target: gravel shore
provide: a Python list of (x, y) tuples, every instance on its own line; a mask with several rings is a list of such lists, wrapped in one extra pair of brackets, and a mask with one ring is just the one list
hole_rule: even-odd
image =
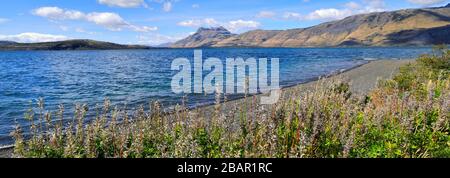
[[(356, 95), (360, 94), (364, 94), (370, 91), (376, 87), (378, 80), (391, 78), (398, 72), (400, 67), (409, 63), (415, 62), (412, 60), (408, 60), (404, 59), (402, 60), (380, 60), (370, 61), (367, 63), (349, 70), (341, 72), (341, 73), (324, 78), (324, 80), (333, 80), (337, 79), (349, 82), (350, 86), (350, 91)], [(288, 87), (282, 89), (282, 97), (289, 97), (293, 91), (294, 92), (313, 90), (315, 85), (317, 84), (317, 80), (313, 81)], [(253, 102), (250, 100), (256, 100), (256, 103), (260, 101), (260, 94), (256, 98), (250, 97), (245, 98), (247, 99), (241, 99), (229, 101), (222, 105), (222, 111), (230, 110), (235, 106), (241, 106), (245, 102), (249, 103)], [(205, 106), (205, 107), (196, 108), (206, 116), (214, 112), (214, 106)]]
[(3, 146), (5, 147), (0, 147), (0, 158), (7, 158), (12, 156), (11, 154), (13, 150), (13, 147), (11, 146)]
[[(324, 80), (331, 80), (339, 78), (350, 82), (350, 91), (355, 94), (362, 94), (366, 93), (375, 88), (378, 80), (381, 79), (386, 79), (390, 78), (395, 75), (398, 71), (399, 67), (415, 61), (413, 60), (376, 60), (352, 69), (330, 77), (329, 77)], [(295, 91), (305, 91), (313, 89), (317, 81), (310, 82), (289, 87), (282, 89), (283, 96), (289, 96), (289, 93)], [(246, 101), (246, 99), (237, 99), (239, 100), (228, 101), (221, 109), (226, 111), (231, 108), (228, 107), (239, 105)], [(12, 147), (7, 147), (5, 148), (0, 148), (0, 158), (11, 157)], [(214, 106), (206, 106), (195, 109), (200, 111), (204, 113), (214, 113)], [(247, 100), (251, 100), (253, 98), (248, 96)], [(257, 99), (259, 102), (260, 95), (258, 95)]]
[(367, 64), (361, 66), (343, 73), (333, 77), (338, 77), (343, 78), (350, 81), (350, 90), (354, 93), (366, 93), (371, 90), (375, 88), (377, 83), (378, 79), (388, 79), (393, 77), (398, 71), (400, 67), (409, 63), (412, 63), (416, 60), (378, 60), (376, 61), (372, 61)]

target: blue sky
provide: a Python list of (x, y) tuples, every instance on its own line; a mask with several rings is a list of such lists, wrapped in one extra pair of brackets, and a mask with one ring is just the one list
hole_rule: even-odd
[(183, 38), (196, 31), (200, 27), (224, 26), (235, 34), (255, 29), (285, 29), (306, 27), (356, 14), (400, 9), (439, 6), (447, 4), (450, 0), (242, 0), (236, 1), (222, 0), (91, 0), (16, 0), (12, 3), (3, 3), (0, 9), (0, 40), (7, 40), (25, 42), (55, 41), (69, 39), (92, 39), (127, 44), (137, 44), (156, 45), (161, 43), (172, 42)]

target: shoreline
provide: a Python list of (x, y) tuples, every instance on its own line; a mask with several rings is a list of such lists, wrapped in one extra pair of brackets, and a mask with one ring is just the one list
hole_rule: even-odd
[[(360, 64), (356, 65), (352, 67), (345, 69), (341, 69), (338, 71), (333, 71), (328, 74), (323, 75), (306, 79), (304, 82), (300, 82), (295, 84), (291, 84), (283, 86), (280, 86), (280, 89), (283, 90), (301, 85), (302, 85), (317, 81), (321, 79), (324, 79), (340, 75), (351, 70), (358, 68), (364, 65), (366, 65), (373, 61), (384, 60), (411, 60), (409, 59), (379, 59), (377, 60), (364, 60), (367, 62)], [(192, 110), (199, 109), (215, 105), (214, 101), (210, 101), (212, 102), (207, 102), (193, 106), (191, 106), (187, 107), (188, 110)], [(236, 100), (240, 100), (244, 99), (244, 96), (238, 96), (240, 97), (233, 98), (226, 101), (227, 102), (235, 101)], [(251, 94), (246, 97), (249, 97), (258, 96), (263, 95), (265, 95), (261, 93), (256, 93), (258, 94)], [(173, 109), (174, 108), (170, 108), (166, 113), (171, 114)], [(222, 100), (221, 103), (225, 103)]]
[[(349, 89), (352, 94), (359, 95), (365, 94), (376, 88), (377, 80), (391, 78), (398, 72), (400, 67), (415, 61), (414, 59), (382, 59), (380, 60), (373, 60), (363, 64), (332, 74), (320, 77), (313, 80), (291, 86), (281, 88), (281, 97), (289, 97), (293, 93), (301, 91), (306, 92), (314, 89), (317, 82), (321, 79), (325, 81), (340, 79), (349, 82), (350, 87)], [(222, 112), (230, 109), (234, 106), (239, 106), (249, 102), (259, 102), (261, 96), (265, 96), (264, 94), (248, 95), (247, 98), (240, 98), (224, 101), (226, 102), (221, 101)], [(189, 108), (188, 109), (204, 113), (207, 116), (215, 111), (214, 104), (209, 105), (201, 106), (193, 109)]]
[[(313, 89), (315, 84), (323, 77), (324, 80), (342, 79), (350, 82), (350, 91), (355, 94), (364, 94), (375, 88), (378, 80), (391, 78), (394, 74), (398, 72), (399, 67), (415, 61), (411, 59), (386, 59), (382, 60), (371, 60), (366, 63), (358, 65), (348, 69), (339, 71), (331, 74), (316, 78), (306, 82), (283, 87), (281, 89), (282, 93), (281, 97), (289, 96), (290, 92), (301, 90), (307, 91)], [(247, 101), (251, 101), (255, 96), (258, 100), (264, 94), (257, 94), (244, 98), (237, 98), (223, 102), (222, 110), (227, 110), (229, 107), (243, 104)], [(5, 158), (10, 157), (13, 149), (13, 145), (0, 145), (0, 158)], [(200, 105), (193, 108), (187, 108), (190, 110), (200, 110), (205, 113), (214, 113), (214, 104), (207, 104), (205, 105)], [(171, 112), (167, 113), (171, 115)]]

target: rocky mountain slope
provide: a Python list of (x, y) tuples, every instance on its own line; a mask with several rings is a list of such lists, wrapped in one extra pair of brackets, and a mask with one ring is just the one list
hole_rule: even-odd
[(222, 40), (235, 36), (235, 34), (233, 34), (223, 27), (219, 27), (215, 28), (199, 28), (197, 32), (195, 34), (191, 35), (186, 38), (176, 42), (170, 46), (173, 47), (177, 48), (185, 47), (189, 48), (190, 47), (196, 47), (211, 46)]
[(341, 20), (324, 23), (307, 28), (292, 29), (286, 30), (256, 30), (237, 35), (232, 34), (222, 27), (210, 29), (202, 28), (196, 33), (176, 43), (170, 47), (184, 47), (188, 48), (197, 47), (308, 47), (331, 46), (382, 46), (405, 45), (428, 45), (445, 43), (450, 45), (450, 5), (443, 7), (416, 9), (410, 9), (387, 12), (378, 12), (351, 16)]

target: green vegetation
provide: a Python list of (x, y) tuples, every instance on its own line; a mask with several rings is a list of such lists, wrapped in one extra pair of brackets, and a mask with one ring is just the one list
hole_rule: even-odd
[(32, 43), (20, 43), (5, 41), (0, 41), (0, 50), (104, 50), (133, 49), (151, 49), (147, 46), (137, 45), (125, 45), (106, 42), (90, 40), (67, 40), (65, 41), (48, 42)]
[(259, 105), (256, 97), (248, 98), (243, 105), (228, 107), (233, 109), (224, 111), (223, 107), (232, 103), (220, 104), (221, 96), (217, 93), (216, 112), (208, 114), (198, 110), (187, 110), (181, 106), (177, 106), (174, 113), (168, 114), (163, 113), (158, 102), (152, 103), (147, 112), (143, 105), (132, 114), (128, 113), (126, 109), (112, 108), (109, 101), (105, 100), (103, 107), (94, 109), (97, 114), (91, 124), (83, 124), (88, 108), (84, 105), (77, 105), (71, 123), (64, 123), (64, 107), (60, 106), (59, 112), (45, 112), (44, 101), (40, 99), (36, 111), (30, 109), (24, 116), (31, 124), (31, 136), (25, 139), (19, 126), (12, 134), (16, 140), (14, 153), (16, 157), (98, 158), (107, 157), (205, 157), (209, 158), (236, 157), (322, 157), (333, 158), (346, 157), (377, 158), (381, 157), (396, 158), (413, 158), (450, 157), (449, 117), (450, 113), (450, 51), (438, 47), (433, 55), (422, 55), (415, 63), (403, 67), (398, 75), (391, 80), (380, 81), (378, 88), (363, 97), (350, 94), (348, 84), (337, 81), (320, 80), (313, 91), (297, 91), (282, 99), (278, 104), (270, 106)]

